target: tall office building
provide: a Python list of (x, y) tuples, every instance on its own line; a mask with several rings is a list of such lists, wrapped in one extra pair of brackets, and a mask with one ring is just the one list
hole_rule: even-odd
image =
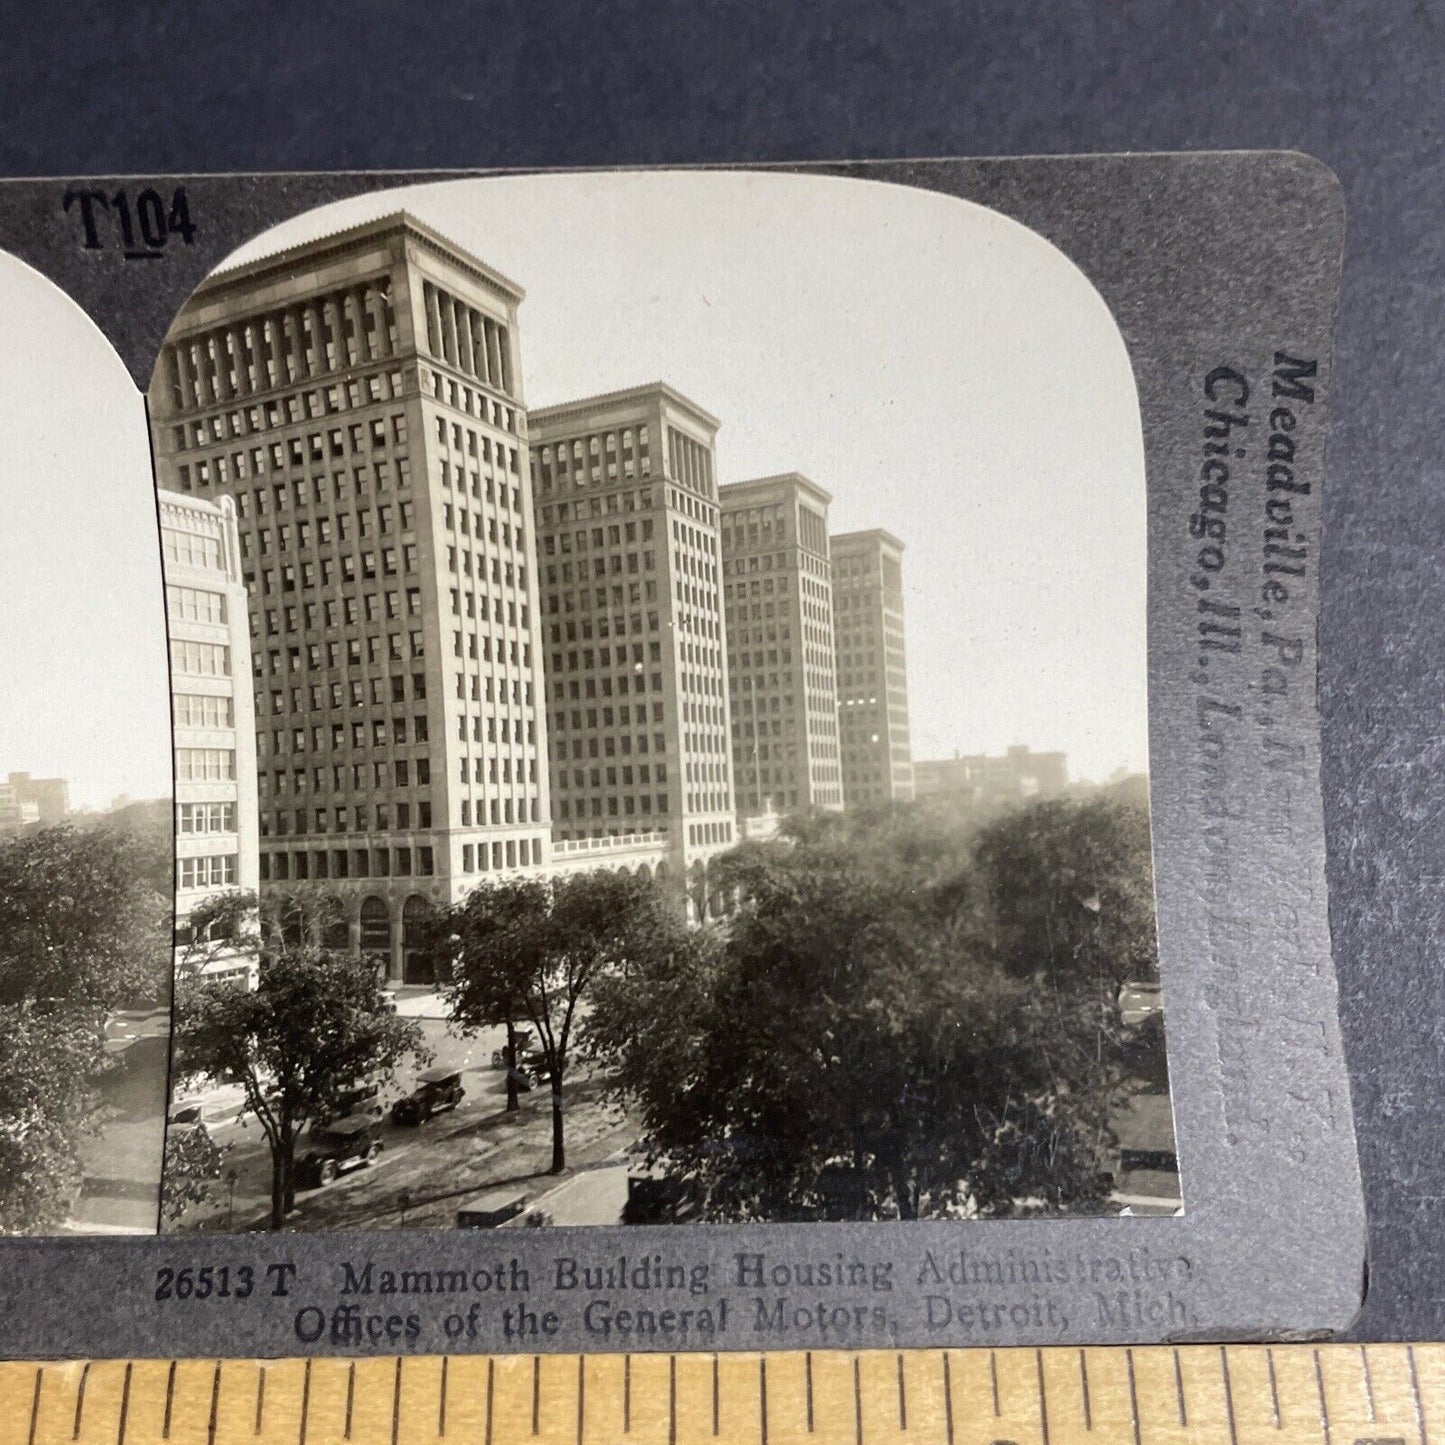
[(392, 977), (424, 974), (419, 934), (429, 902), (452, 901), (485, 876), (547, 866), (550, 820), (530, 474), (517, 328), (521, 289), (413, 217), (397, 213), (216, 274), (200, 285), (171, 327), (148, 396), (159, 485), (191, 496), (234, 498), (253, 643), (259, 778), (261, 887), (321, 879), (348, 901), (352, 942), (387, 959)]
[(722, 546), (734, 774), (739, 813), (745, 817), (762, 815), (770, 802), (776, 810), (841, 809), (844, 801), (839, 746), (833, 607), (827, 517), (830, 494), (800, 474), (790, 473), (721, 486)]
[(671, 388), (659, 383), (534, 411), (531, 416), (533, 485), (537, 510), (551, 757), (552, 815), (559, 858), (584, 841), (665, 833), (667, 861), (682, 869), (734, 844), (735, 828), (714, 451), (717, 420)]
[(902, 567), (903, 542), (885, 531), (870, 529), (831, 537), (843, 792), (849, 806), (912, 799), (914, 791), (910, 744), (903, 610)]
[[(175, 791), (176, 923), (178, 948), (191, 943), (190, 914), (198, 903), (227, 892), (254, 891), (258, 885), (258, 826), (255, 722), (247, 591), (243, 580), (235, 503), (227, 496), (212, 501), (162, 490), (159, 495), (163, 567), (170, 650)], [(254, 946), (229, 947), (216, 939), (205, 971), (251, 981), (255, 968)]]

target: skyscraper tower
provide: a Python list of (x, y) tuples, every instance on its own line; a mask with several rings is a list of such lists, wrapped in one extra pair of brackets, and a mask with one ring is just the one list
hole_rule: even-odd
[(909, 729), (901, 563), (904, 543), (884, 530), (868, 530), (831, 537), (843, 794), (850, 807), (913, 798), (914, 792)]
[[(171, 678), (175, 784), (176, 922), (178, 947), (190, 943), (190, 913), (197, 904), (226, 893), (255, 891), (258, 884), (258, 832), (256, 738), (247, 593), (242, 578), (235, 504), (226, 496), (214, 502), (162, 490), (159, 501)], [(207, 950), (206, 972), (254, 983), (255, 946), (225, 947), (216, 939), (217, 948)]]
[(658, 383), (533, 411), (531, 415), (533, 486), (537, 509), (551, 757), (552, 811), (558, 842), (655, 832), (667, 834), (671, 867), (682, 870), (734, 844), (735, 826), (719, 540), (719, 513), (713, 447), (718, 421), (677, 391)]
[(429, 902), (452, 901), (485, 875), (546, 868), (550, 818), (530, 470), (517, 329), (518, 286), (404, 212), (211, 275), (189, 299), (164, 344), (148, 396), (158, 483), (165, 490), (235, 501), (253, 644), (263, 887), (321, 879), (348, 901), (352, 941), (386, 959), (393, 978), (423, 969), (418, 933)]
[(843, 808), (844, 798), (839, 749), (833, 606), (827, 518), (831, 494), (799, 474), (790, 473), (721, 486), (723, 566), (734, 769), (739, 811), (745, 817), (763, 812), (769, 801), (778, 811)]

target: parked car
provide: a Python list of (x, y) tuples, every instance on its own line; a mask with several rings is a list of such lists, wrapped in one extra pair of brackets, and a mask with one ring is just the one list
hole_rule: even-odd
[(313, 1123), (311, 1130), (313, 1135), (323, 1131), (332, 1123), (355, 1116), (380, 1121), (386, 1113), (381, 1100), (379, 1083), (374, 1080), (366, 1080), (345, 1091), (339, 1096), (335, 1109), (327, 1119)]
[(1119, 988), (1117, 1000), (1121, 1023), (1129, 1027), (1136, 1027), (1163, 1010), (1161, 985), (1156, 981), (1141, 981), (1124, 982)]
[(436, 1067), (419, 1074), (413, 1092), (394, 1103), (391, 1112), (392, 1121), (404, 1125), (419, 1125), (437, 1113), (457, 1108), (465, 1094), (459, 1070), (446, 1067)]
[(167, 1127), (176, 1130), (185, 1130), (197, 1128), (205, 1128), (210, 1121), (204, 1103), (199, 1100), (179, 1100), (170, 1110), (167, 1117)]
[(379, 1122), (367, 1114), (354, 1114), (311, 1129), (307, 1152), (296, 1162), (297, 1182), (300, 1187), (320, 1187), (330, 1184), (342, 1173), (374, 1163), (383, 1150)]
[(499, 1186), (486, 1191), (470, 1200), (457, 1210), (455, 1225), (459, 1228), (494, 1228), (520, 1215), (526, 1207), (527, 1195), (512, 1186)]
[[(533, 1035), (531, 1029), (517, 1029), (515, 1033), (515, 1046), (519, 1058), (533, 1046)], [(492, 1067), (497, 1068), (505, 1068), (507, 1062), (505, 1046), (492, 1050)]]

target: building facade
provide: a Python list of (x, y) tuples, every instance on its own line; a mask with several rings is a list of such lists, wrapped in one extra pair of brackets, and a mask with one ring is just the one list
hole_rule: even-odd
[[(158, 495), (170, 660), (174, 762), (176, 887), (175, 912), (177, 948), (183, 950), (192, 942), (191, 913), (197, 904), (224, 893), (257, 890), (259, 877), (256, 739), (247, 590), (243, 581), (235, 504), (226, 495), (212, 501), (162, 490)], [(257, 960), (253, 943), (230, 948), (219, 942), (207, 951), (206, 971), (252, 981)]]
[(866, 806), (912, 799), (914, 791), (910, 738), (903, 604), (902, 559), (904, 544), (890, 533), (876, 529), (832, 536), (831, 547), (843, 794), (848, 806)]
[(262, 889), (320, 879), (348, 903), (352, 943), (387, 960), (393, 978), (425, 968), (418, 944), (428, 905), (452, 901), (488, 875), (545, 870), (550, 856), (550, 809), (530, 469), (517, 323), (521, 289), (413, 217), (398, 213), (210, 276), (190, 298), (165, 342), (148, 397), (159, 486), (193, 497), (234, 499), (253, 644)]
[(958, 755), (951, 759), (918, 761), (914, 765), (915, 792), (918, 798), (935, 797), (955, 801), (972, 810), (984, 811), (1041, 798), (1060, 796), (1068, 790), (1067, 757), (1063, 752), (1033, 752), (1026, 746), (1010, 746), (1002, 756)]
[(551, 814), (559, 861), (595, 855), (598, 840), (652, 837), (667, 870), (680, 872), (735, 844), (735, 822), (714, 442), (718, 421), (677, 391), (658, 383), (534, 411), (530, 417), (550, 746)]
[(68, 781), (59, 778), (37, 779), (27, 772), (10, 772), (7, 778), (0, 781), (0, 833), (12, 832), (29, 825), (49, 826), (63, 822), (69, 813)]
[(719, 489), (734, 779), (740, 817), (760, 817), (769, 811), (840, 810), (844, 802), (840, 755), (832, 589), (827, 517), (831, 494), (798, 473), (728, 484)]

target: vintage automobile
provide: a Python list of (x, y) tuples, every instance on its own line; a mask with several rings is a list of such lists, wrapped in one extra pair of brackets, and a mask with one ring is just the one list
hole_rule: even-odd
[(186, 1099), (175, 1102), (167, 1116), (167, 1128), (179, 1131), (199, 1128), (205, 1129), (210, 1121), (206, 1105), (199, 1099)]
[(447, 1067), (436, 1067), (423, 1072), (417, 1078), (413, 1092), (394, 1103), (390, 1115), (395, 1123), (405, 1125), (419, 1125), (437, 1113), (456, 1108), (465, 1095), (460, 1070)]
[[(526, 1028), (516, 1029), (514, 1036), (518, 1059), (533, 1046), (533, 1035), (531, 1030)], [(507, 1062), (505, 1046), (492, 1051), (492, 1067), (497, 1068), (504, 1068)]]
[(368, 1114), (362, 1113), (339, 1118), (310, 1131), (307, 1152), (297, 1161), (296, 1170), (298, 1187), (322, 1187), (331, 1183), (342, 1173), (374, 1163), (383, 1150), (379, 1122)]
[(456, 1228), (496, 1228), (521, 1215), (526, 1207), (527, 1196), (513, 1185), (494, 1187), (469, 1200), (458, 1209), (456, 1215)]

